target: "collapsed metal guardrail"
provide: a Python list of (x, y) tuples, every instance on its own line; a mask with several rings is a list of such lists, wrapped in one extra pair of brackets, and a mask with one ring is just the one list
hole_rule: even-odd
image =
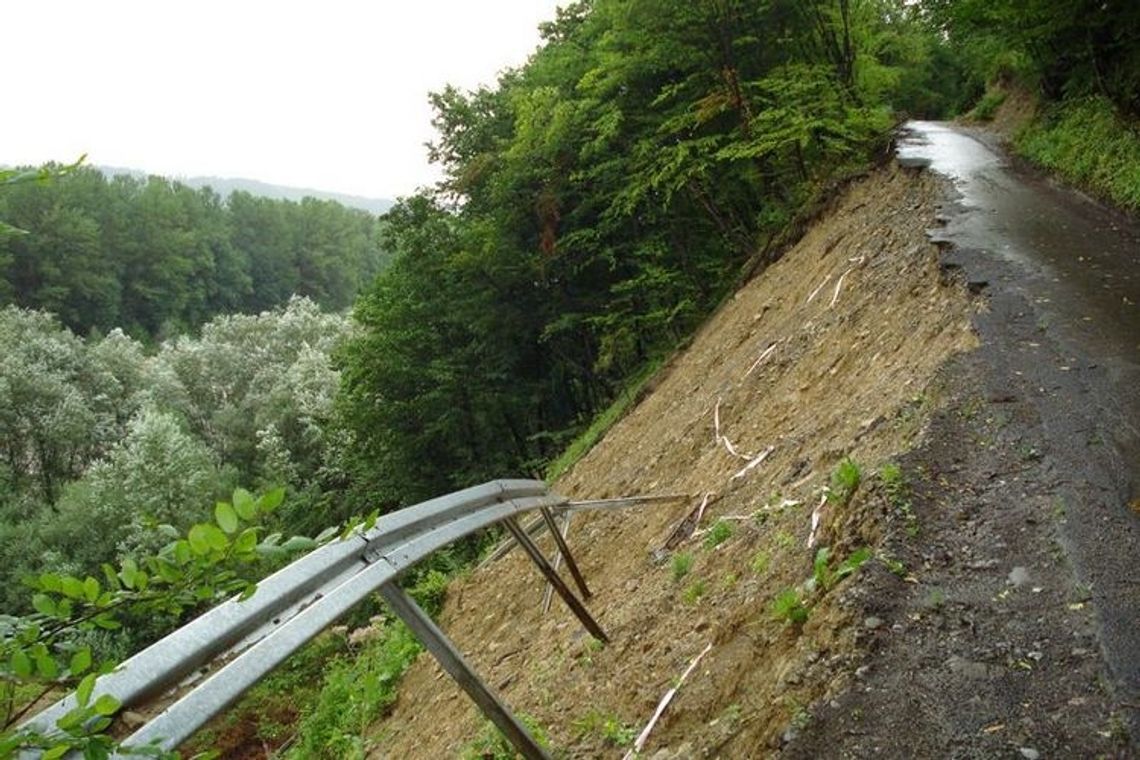
[[(126, 739), (123, 747), (157, 746), (172, 751), (290, 655), (376, 590), (387, 604), (527, 760), (550, 756), (468, 665), (462, 655), (424, 611), (396, 584), (397, 576), (438, 549), (493, 524), (502, 523), (590, 633), (604, 642), (608, 637), (516, 519), (520, 514), (538, 509), (584, 599), (591, 595), (553, 517), (553, 510), (619, 507), (669, 496), (572, 503), (533, 480), (499, 480), (440, 497), (382, 516), (372, 529), (316, 549), (260, 582), (255, 593), (247, 600), (225, 602), (127, 660), (116, 671), (98, 678), (95, 693), (112, 695), (128, 710), (169, 691), (211, 663), (231, 659)], [(56, 721), (77, 705), (73, 693), (24, 723), (44, 733), (54, 729)]]

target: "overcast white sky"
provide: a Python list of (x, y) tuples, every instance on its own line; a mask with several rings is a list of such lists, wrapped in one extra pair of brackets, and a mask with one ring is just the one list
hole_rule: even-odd
[(427, 93), (448, 83), (468, 88), (493, 81), (501, 69), (523, 63), (538, 44), (537, 24), (552, 17), (559, 0), (275, 0), (98, 0), (6, 0), (0, 4), (0, 71), (4, 72), (0, 93), (0, 165), (72, 160), (87, 152), (89, 163), (136, 168), (173, 176), (208, 175), (251, 178), (274, 183), (371, 196), (395, 197), (435, 181), (422, 144), (432, 137)]

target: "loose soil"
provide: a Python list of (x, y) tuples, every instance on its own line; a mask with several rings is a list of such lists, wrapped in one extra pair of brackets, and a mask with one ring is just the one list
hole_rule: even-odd
[[(505, 701), (545, 729), (558, 757), (620, 757), (621, 727), (641, 728), (687, 663), (711, 642), (713, 648), (683, 686), (649, 739), (645, 757), (760, 757), (788, 748), (803, 755), (830, 754), (809, 738), (819, 713), (864, 690), (864, 676), (887, 669), (869, 656), (901, 637), (894, 626), (931, 626), (930, 638), (959, 630), (959, 590), (933, 596), (926, 568), (941, 566), (943, 554), (922, 555), (917, 537), (936, 533), (936, 518), (959, 524), (954, 509), (931, 516), (943, 471), (912, 455), (902, 459), (904, 471), (921, 484), (913, 498), (885, 488), (875, 472), (917, 446), (941, 457), (937, 442), (951, 439), (1000, 475), (977, 486), (1008, 482), (1003, 463), (988, 446), (978, 454), (966, 432), (950, 427), (962, 398), (953, 386), (972, 379), (943, 367), (978, 344), (970, 322), (977, 307), (963, 280), (940, 269), (937, 249), (926, 238), (943, 191), (934, 175), (891, 165), (852, 185), (793, 249), (728, 301), (663, 372), (647, 397), (556, 485), (556, 490), (575, 499), (668, 493), (690, 494), (686, 502), (575, 516), (569, 539), (594, 595), (588, 605), (613, 642), (598, 647), (560, 602), (541, 614), (542, 579), (518, 551), (454, 584), (439, 622)], [(426, 654), (406, 674), (395, 709), (370, 734), (373, 757), (454, 757), (483, 730), (483, 721), (464, 695)], [(833, 589), (810, 593), (811, 613), (801, 626), (776, 618), (771, 607), (778, 593), (806, 581), (818, 546), (829, 546), (836, 561), (867, 545), (880, 555)], [(863, 481), (851, 499), (825, 502), (816, 548), (808, 548), (811, 518), (838, 463), (847, 456), (861, 466)], [(1052, 666), (1032, 653), (1053, 648), (1040, 637), (993, 650), (1010, 656), (1006, 681)], [(1042, 578), (1034, 563), (1028, 578), (1000, 602), (1013, 610), (1023, 597), (1070, 599), (1069, 591)], [(709, 504), (696, 534), (671, 552), (661, 551), (673, 528), (708, 495)], [(1007, 591), (1008, 554), (994, 545), (980, 552), (977, 562), (1001, 562), (1001, 582), (977, 591), (987, 599)], [(974, 655), (961, 661), (962, 679), (996, 666)], [(714, 548), (707, 529), (721, 519), (734, 528), (731, 537)], [(1091, 696), (1081, 707), (1102, 728), (1102, 704)], [(691, 554), (692, 569), (677, 579), (672, 556)], [(1097, 670), (1099, 660), (1092, 653), (1078, 658), (1084, 679)], [(770, 448), (768, 459), (738, 477), (749, 458)], [(928, 608), (897, 607), (917, 594), (931, 600)], [(891, 698), (900, 708), (913, 698), (904, 683)], [(715, 431), (719, 406), (719, 431), (743, 457), (733, 456)], [(1092, 647), (1085, 639), (1064, 639), (1069, 648)], [(982, 611), (972, 611), (973, 625), (986, 622)], [(924, 430), (935, 414), (934, 439)], [(1060, 603), (1063, 615), (1082, 615)], [(943, 550), (960, 556), (957, 542)]]

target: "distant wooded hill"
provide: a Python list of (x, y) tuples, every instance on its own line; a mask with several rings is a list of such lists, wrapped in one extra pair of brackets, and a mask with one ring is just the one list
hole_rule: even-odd
[(50, 311), (78, 335), (120, 327), (138, 339), (160, 339), (193, 330), (217, 314), (256, 313), (285, 304), (293, 294), (308, 297), (327, 310), (348, 309), (360, 288), (370, 282), (389, 260), (381, 240), (382, 222), (374, 213), (310, 196), (297, 201), (263, 197), (236, 188), (223, 197), (217, 188), (194, 188), (183, 182), (132, 173), (110, 174), (94, 167), (82, 167), (48, 182), (22, 182), (0, 191), (0, 219), (27, 234), (0, 233), (0, 304)]
[[(305, 188), (277, 185), (250, 179), (203, 176), (173, 178), (179, 182), (195, 189), (209, 187), (225, 199), (234, 191), (243, 191), (257, 197), (282, 200), (299, 201), (306, 197), (334, 201), (346, 206), (367, 211), (379, 215), (387, 211), (395, 202), (390, 198), (374, 198)], [(145, 179), (149, 173), (136, 169), (106, 166), (97, 167), (108, 178), (118, 175), (127, 175), (139, 179)]]

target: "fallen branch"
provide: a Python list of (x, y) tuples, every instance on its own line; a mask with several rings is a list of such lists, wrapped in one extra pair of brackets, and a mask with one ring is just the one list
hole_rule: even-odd
[(810, 304), (818, 294), (831, 278), (831, 274), (828, 274), (812, 293), (808, 297), (805, 304)]
[(720, 433), (720, 424), (719, 409), (722, 400), (718, 397), (714, 410), (714, 436), (717, 444), (722, 444), (728, 453), (734, 457), (748, 461), (753, 458), (751, 454), (742, 453), (738, 451), (731, 441), (725, 436)]
[(664, 553), (675, 549), (694, 534), (707, 507), (720, 498), (711, 492), (706, 492), (700, 504), (689, 512), (677, 525), (671, 532), (665, 541), (662, 548), (655, 553)]
[(711, 641), (692, 661), (673, 687), (668, 690), (659, 703), (652, 717), (635, 741), (633, 748), (624, 755), (623, 760), (630, 760), (643, 749), (653, 729), (669, 704), (685, 681), (701, 660), (712, 648)]
[(828, 307), (829, 309), (833, 307), (837, 301), (845, 278), (853, 269), (849, 268), (841, 275), (836, 285), (834, 293), (830, 303)]
[(744, 376), (746, 377), (750, 376), (768, 356), (770, 356), (780, 342), (778, 341), (771, 344), (750, 367)]
[(748, 463), (739, 471), (730, 477), (730, 482), (737, 479), (741, 478), (764, 461), (775, 449), (775, 445), (771, 445), (758, 455), (748, 461)]
[(807, 548), (813, 548), (816, 541), (818, 528), (821, 520), (822, 511), (827, 502), (828, 496), (826, 490), (821, 496), (820, 502), (813, 511), (811, 517), (811, 527), (807, 543)]

